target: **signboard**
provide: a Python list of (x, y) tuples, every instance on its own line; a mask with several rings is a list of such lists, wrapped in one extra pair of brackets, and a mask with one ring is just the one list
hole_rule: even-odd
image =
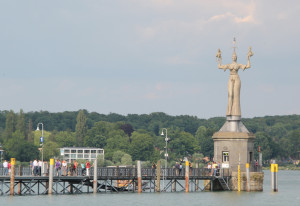
[(44, 143), (44, 137), (40, 137), (40, 143)]
[(229, 168), (229, 163), (222, 163), (222, 168)]
[(63, 156), (64, 154), (64, 149), (60, 149), (60, 155)]

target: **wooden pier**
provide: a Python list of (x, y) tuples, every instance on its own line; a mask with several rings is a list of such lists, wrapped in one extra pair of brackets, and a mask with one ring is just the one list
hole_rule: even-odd
[[(218, 181), (223, 190), (229, 190), (228, 184), (229, 176), (221, 172), (221, 176), (211, 176), (211, 170), (204, 168), (194, 168), (189, 171), (189, 168), (183, 168), (180, 172), (178, 169), (170, 168), (165, 169), (163, 168), (156, 169), (139, 167), (135, 168), (120, 168), (96, 168), (91, 170), (92, 176), (81, 176), (80, 170), (78, 172), (78, 176), (53, 176), (51, 180), (51, 175), (47, 176), (31, 176), (29, 168), (16, 168), (14, 179), (13, 184), (11, 181), (13, 176), (0, 176), (0, 195), (35, 195), (58, 194), (73, 194), (107, 192), (176, 192), (183, 191), (188, 192), (203, 191), (208, 184), (211, 191), (214, 190), (212, 183)], [(199, 180), (206, 180), (207, 185), (199, 185)], [(49, 183), (53, 185), (49, 189)]]

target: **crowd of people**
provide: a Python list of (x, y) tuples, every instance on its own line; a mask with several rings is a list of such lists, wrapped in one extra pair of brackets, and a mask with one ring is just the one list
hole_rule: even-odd
[[(76, 176), (79, 174), (83, 176), (89, 176), (90, 162), (87, 160), (85, 164), (82, 160), (80, 164), (75, 160), (70, 163), (68, 163), (64, 160), (60, 161), (61, 160), (57, 159), (54, 164), (54, 168), (55, 170), (54, 175), (59, 176)], [(35, 176), (42, 176), (42, 171), (43, 164), (41, 160), (37, 161), (36, 158), (34, 161), (30, 161), (30, 166), (32, 175)], [(49, 169), (49, 166), (48, 162), (44, 162), (44, 171), (43, 173), (48, 173)]]
[(5, 176), (10, 175), (11, 171), (11, 162), (6, 160), (4, 160), (3, 165), (3, 175)]

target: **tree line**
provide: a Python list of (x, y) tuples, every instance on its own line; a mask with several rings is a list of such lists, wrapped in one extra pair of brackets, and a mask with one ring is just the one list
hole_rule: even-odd
[[(225, 117), (217, 117), (206, 119), (201, 119), (195, 116), (182, 115), (178, 116), (172, 116), (161, 112), (157, 112), (149, 114), (133, 114), (123, 115), (112, 113), (106, 115), (82, 110), (70, 112), (52, 113), (45, 111), (24, 113), (21, 109), (18, 113), (11, 111), (0, 111), (0, 142), (6, 159), (13, 157), (22, 162), (27, 162), (40, 156), (40, 142), (41, 131), (36, 131), (37, 123), (43, 123), (44, 135), (44, 159), (48, 159), (54, 157), (59, 157), (59, 148), (77, 146), (105, 148), (105, 165), (129, 164), (133, 161), (139, 160), (151, 162), (155, 162), (160, 159), (164, 159), (165, 147), (165, 136), (160, 135), (162, 128), (168, 128), (168, 152), (169, 158), (168, 163), (172, 164), (176, 161), (180, 161), (185, 157), (200, 161), (205, 156), (213, 158), (213, 142), (212, 137), (213, 133), (218, 131), (225, 122)], [(300, 151), (300, 115), (287, 115), (285, 116), (270, 116), (241, 119), (248, 130), (256, 135), (255, 148), (261, 146), (264, 160), (275, 159), (282, 160), (299, 159)]]

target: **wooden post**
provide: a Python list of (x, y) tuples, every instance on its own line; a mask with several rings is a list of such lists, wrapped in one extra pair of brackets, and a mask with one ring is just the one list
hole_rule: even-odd
[(54, 159), (50, 159), (50, 163), (49, 174), (49, 185), (48, 194), (50, 195), (52, 194), (53, 182), (53, 177), (54, 163)]
[(138, 185), (138, 193), (141, 193), (142, 191), (142, 182), (141, 167), (141, 162), (139, 159), (137, 162), (137, 171)]
[[(18, 195), (21, 195), (21, 181), (19, 181), (18, 184)], [(22, 167), (23, 166), (19, 165), (19, 169), (18, 174), (20, 176), (22, 176)]]
[(97, 193), (97, 188), (98, 184), (97, 179), (97, 159), (95, 159), (94, 162), (94, 170), (93, 185), (93, 193)]
[(246, 169), (247, 183), (247, 191), (250, 192), (251, 191), (250, 184), (250, 174), (249, 163), (246, 163)]
[(157, 163), (157, 167), (156, 165), (157, 171), (157, 181), (156, 188), (156, 192), (160, 192), (160, 159)]
[(241, 176), (240, 165), (238, 165), (238, 189), (239, 193), (241, 189)]
[(14, 188), (15, 172), (15, 158), (11, 158), (11, 171), (10, 186), (10, 195), (12, 195), (13, 197), (14, 193)]
[(186, 161), (185, 164), (186, 164), (185, 177), (185, 192), (189, 192), (189, 161)]
[(271, 164), (271, 187), (272, 191), (277, 192), (278, 192), (278, 187), (277, 176), (278, 168), (278, 164)]
[[(199, 189), (199, 179), (196, 177), (197, 178), (195, 182), (196, 182), (195, 191), (198, 191)], [(199, 166), (199, 163), (196, 163), (196, 168), (197, 174), (196, 172), (197, 176), (199, 176), (199, 168), (198, 170)]]

